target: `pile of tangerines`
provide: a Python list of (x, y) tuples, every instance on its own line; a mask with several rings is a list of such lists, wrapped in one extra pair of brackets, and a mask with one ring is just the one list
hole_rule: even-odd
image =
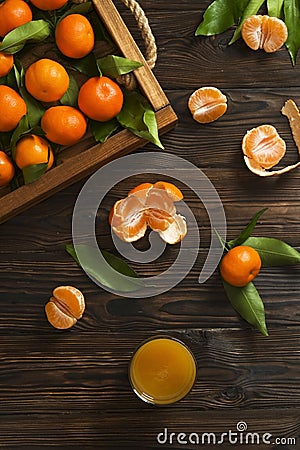
[[(10, 183), (18, 169), (22, 170), (28, 166), (47, 163), (47, 171), (53, 165), (54, 159), (52, 144), (57, 144), (63, 146), (73, 145), (81, 139), (87, 131), (87, 119), (105, 122), (115, 117), (123, 107), (123, 92), (117, 83), (108, 77), (102, 76), (91, 77), (81, 86), (78, 96), (78, 108), (57, 104), (69, 89), (70, 78), (64, 66), (57, 61), (47, 58), (35, 60), (26, 70), (24, 80), (26, 90), (35, 99), (47, 106), (41, 119), (40, 126), (42, 131), (40, 135), (27, 133), (18, 140), (12, 152), (0, 149), (0, 186), (4, 186)], [(71, 13), (62, 18), (56, 25), (54, 37), (56, 45), (60, 53), (69, 58), (78, 59), (87, 56), (93, 50), (95, 43), (95, 37), (92, 25), (85, 15), (75, 13)], [(26, 114), (28, 110), (25, 100), (20, 93), (6, 82), (6, 77), (14, 67), (14, 56), (4, 52), (0, 52), (0, 86), (0, 133), (12, 133)], [(53, 11), (61, 8), (66, 5), (68, 0), (32, 0), (28, 3), (23, 0), (5, 0), (0, 5), (0, 35), (2, 39), (12, 30), (33, 20), (32, 5), (40, 10)]]

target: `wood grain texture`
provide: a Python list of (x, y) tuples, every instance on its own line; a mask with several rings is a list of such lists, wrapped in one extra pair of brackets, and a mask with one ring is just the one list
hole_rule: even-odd
[[(211, 445), (180, 445), (176, 440), (177, 433), (223, 433), (237, 430), (237, 422), (245, 421), (248, 432), (272, 435), (271, 445), (234, 445), (239, 448), (294, 450), (300, 446), (300, 286), (299, 267), (263, 269), (255, 283), (265, 303), (266, 317), (270, 335), (266, 338), (254, 330), (233, 311), (226, 297), (217, 270), (205, 284), (198, 284), (198, 277), (208, 253), (212, 232), (209, 218), (202, 200), (180, 178), (180, 166), (174, 177), (197, 221), (201, 238), (197, 261), (187, 277), (170, 291), (151, 298), (127, 298), (107, 292), (92, 282), (65, 251), (64, 245), (72, 241), (72, 212), (78, 195), (86, 180), (79, 181), (0, 225), (0, 447), (6, 449), (79, 449), (128, 450), (215, 448)], [(155, 74), (179, 120), (177, 126), (162, 137), (166, 153), (188, 159), (209, 178), (218, 192), (226, 214), (228, 239), (234, 238), (258, 210), (269, 207), (260, 219), (253, 234), (283, 239), (300, 251), (300, 202), (299, 193), (300, 171), (296, 170), (281, 177), (262, 179), (250, 173), (243, 163), (240, 141), (247, 130), (263, 123), (273, 123), (288, 145), (283, 164), (295, 163), (297, 152), (286, 118), (279, 111), (287, 98), (292, 98), (300, 105), (299, 62), (293, 69), (285, 48), (273, 55), (248, 50), (241, 41), (227, 47), (232, 30), (215, 37), (194, 37), (194, 31), (210, 1), (182, 0), (166, 1), (140, 0), (156, 37), (159, 51)], [(194, 388), (186, 398), (172, 406), (159, 408), (144, 404), (132, 393), (127, 374), (129, 361), (136, 346), (146, 338), (163, 333), (180, 338), (191, 348), (197, 360), (198, 374)], [(54, 331), (45, 318), (44, 307), (54, 287), (61, 284), (72, 284), (84, 291), (87, 311), (75, 327), (65, 332)], [(228, 111), (220, 120), (206, 126), (195, 123), (187, 108), (188, 97), (198, 86), (214, 84), (228, 96)], [(107, 220), (111, 206), (134, 186), (144, 181), (161, 179), (161, 174), (141, 174), (125, 179), (110, 190), (100, 206), (96, 227), (100, 246), (116, 253)], [(152, 264), (130, 264), (142, 275), (153, 276), (167, 269), (177, 257), (179, 246), (168, 246), (161, 257)], [(120, 0), (115, 0), (117, 7), (142, 51), (143, 42), (134, 19)], [(173, 443), (159, 444), (156, 437), (166, 429), (173, 434)], [(150, 143), (144, 149), (157, 152), (152, 165), (159, 164), (161, 153)], [(190, 182), (197, 183), (197, 175), (191, 170)], [(141, 251), (147, 248), (147, 241), (136, 245)], [(225, 443), (218, 448), (229, 450), (235, 446)], [(78, 164), (84, 165), (84, 159), (78, 158)], [(71, 151), (78, 156), (78, 148)]]

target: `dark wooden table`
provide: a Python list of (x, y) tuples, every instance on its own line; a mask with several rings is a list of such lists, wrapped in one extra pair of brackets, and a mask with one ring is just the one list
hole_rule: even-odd
[[(236, 432), (238, 422), (245, 422), (249, 432), (259, 434), (260, 446), (236, 444), (235, 448), (269, 448), (300, 449), (300, 387), (299, 383), (300, 321), (300, 267), (264, 269), (257, 279), (256, 284), (265, 304), (269, 338), (254, 330), (235, 313), (225, 295), (217, 271), (204, 285), (197, 282), (210, 242), (210, 225), (204, 206), (188, 188), (184, 188), (185, 199), (198, 221), (201, 235), (201, 245), (197, 262), (186, 278), (170, 291), (151, 298), (123, 298), (105, 291), (91, 281), (64, 250), (64, 244), (71, 242), (72, 210), (85, 179), (22, 214), (1, 225), (0, 284), (0, 409), (0, 448), (120, 449), (194, 448), (198, 445), (178, 443), (178, 433), (215, 433), (220, 440), (221, 433)], [(263, 123), (274, 124), (287, 143), (288, 153), (284, 161), (291, 163), (297, 161), (297, 153), (287, 121), (279, 112), (285, 100), (292, 97), (300, 106), (300, 62), (293, 68), (285, 48), (272, 55), (251, 51), (240, 41), (227, 48), (231, 32), (208, 38), (195, 37), (194, 32), (209, 1), (183, 0), (166, 1), (140, 0), (141, 6), (145, 9), (158, 44), (159, 54), (154, 72), (179, 117), (178, 127), (161, 138), (166, 150), (173, 155), (184, 157), (202, 170), (210, 178), (221, 198), (226, 214), (229, 239), (235, 237), (254, 213), (264, 207), (268, 207), (255, 229), (255, 235), (284, 239), (299, 250), (300, 244), (300, 174), (299, 170), (281, 176), (264, 179), (251, 174), (243, 163), (240, 141), (247, 130)], [(143, 340), (158, 333), (167, 333), (185, 341), (194, 352), (198, 365), (198, 377), (192, 392), (183, 400), (173, 406), (158, 408), (145, 404), (132, 393), (127, 376), (128, 363), (135, 347)], [(56, 331), (45, 319), (44, 307), (54, 287), (63, 284), (74, 285), (83, 291), (87, 305), (84, 317), (74, 328), (65, 332)], [(187, 108), (188, 96), (197, 88), (205, 85), (217, 86), (228, 96), (228, 112), (218, 121), (205, 127), (194, 122)], [(157, 263), (133, 267), (144, 275), (153, 275), (165, 270), (172, 262), (177, 249), (168, 247)], [(123, 196), (134, 184), (129, 178), (109, 193), (104, 203), (102, 213), (105, 218), (114, 201)], [(143, 51), (143, 43), (131, 13), (118, 0), (117, 5), (125, 21)], [(109, 227), (104, 219), (100, 229), (100, 240), (107, 249), (113, 250)], [(168, 443), (159, 443), (156, 436), (168, 429)], [(263, 433), (271, 433), (271, 445), (264, 445)], [(142, 151), (158, 151), (150, 143)], [(142, 174), (135, 181), (147, 181)], [(233, 448), (227, 443), (219, 448)], [(198, 447), (209, 448), (214, 446), (206, 444)]]

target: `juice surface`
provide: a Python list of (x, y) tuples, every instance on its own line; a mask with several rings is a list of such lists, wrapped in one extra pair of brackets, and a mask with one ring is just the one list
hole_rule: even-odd
[(185, 396), (190, 390), (193, 385), (196, 374), (196, 365), (193, 357), (189, 350), (181, 343), (174, 339), (168, 338), (156, 338), (145, 343), (138, 349), (133, 358), (130, 367), (130, 378), (134, 389), (137, 394), (146, 401), (158, 404), (166, 404), (175, 402)]

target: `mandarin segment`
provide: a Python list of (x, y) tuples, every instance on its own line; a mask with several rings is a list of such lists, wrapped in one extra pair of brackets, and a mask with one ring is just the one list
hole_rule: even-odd
[(72, 327), (83, 315), (85, 308), (85, 300), (81, 291), (72, 286), (58, 286), (53, 291), (53, 295), (45, 306), (45, 310), (48, 321), (57, 329), (67, 329)]
[(216, 120), (222, 116), (226, 112), (227, 108), (227, 98), (218, 88), (214, 87), (201, 87), (191, 94), (188, 102), (188, 106), (191, 113), (194, 119), (198, 122), (203, 124), (212, 122)]
[(271, 53), (277, 51), (284, 45), (288, 37), (288, 31), (284, 22), (280, 19), (276, 17), (271, 17), (267, 15), (252, 15), (243, 22), (241, 32), (244, 42), (253, 50), (263, 49), (265, 52)]
[(242, 148), (244, 155), (253, 160), (263, 168), (265, 169), (269, 169), (278, 164), (285, 154), (286, 150), (286, 145), (284, 140), (279, 135), (275, 127), (271, 125), (267, 124), (252, 129), (247, 132), (243, 138), (242, 143)]

